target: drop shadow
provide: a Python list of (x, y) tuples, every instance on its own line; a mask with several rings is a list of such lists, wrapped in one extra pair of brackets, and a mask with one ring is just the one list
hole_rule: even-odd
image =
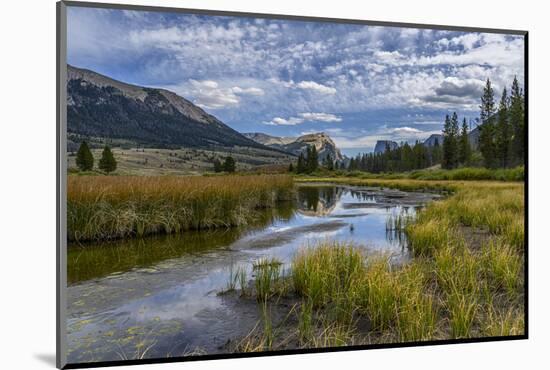
[(56, 355), (51, 353), (45, 353), (47, 354), (42, 353), (40, 354), (34, 354), (34, 357), (44, 363), (52, 367), (56, 367)]

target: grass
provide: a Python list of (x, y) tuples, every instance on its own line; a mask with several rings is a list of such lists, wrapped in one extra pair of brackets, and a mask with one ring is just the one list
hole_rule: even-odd
[(259, 217), (259, 210), (272, 208), (284, 200), (289, 200), (293, 190), (293, 179), (289, 176), (283, 175), (198, 177), (157, 176), (153, 177), (123, 176), (68, 176), (67, 221), (69, 241), (93, 241), (129, 237), (138, 237), (151, 234), (163, 234), (178, 233), (188, 230), (201, 230), (248, 225)]
[(283, 278), (281, 271), (282, 263), (275, 259), (262, 259), (253, 264), (253, 269), (256, 275), (255, 281), (256, 295), (258, 301), (264, 302), (277, 293), (280, 292), (280, 284)]
[(519, 166), (514, 168), (498, 169), (492, 169), (477, 167), (466, 167), (449, 170), (429, 168), (431, 169), (416, 170), (407, 172), (389, 173), (378, 173), (378, 174), (361, 171), (319, 171), (311, 175), (315, 177), (334, 177), (338, 178), (343, 177), (349, 178), (394, 180), (399, 179), (433, 180), (456, 181), (513, 181), (524, 181), (525, 177), (525, 171), (524, 166)]
[[(312, 347), (397, 342), (510, 335), (522, 335), (524, 331), (524, 292), (523, 288), (524, 260), (524, 183), (485, 181), (429, 181), (413, 179), (347, 179), (299, 178), (302, 182), (327, 181), (354, 185), (395, 187), (406, 190), (438, 190), (450, 195), (445, 198), (431, 203), (419, 212), (414, 220), (410, 218), (389, 220), (386, 226), (390, 230), (404, 229), (414, 258), (402, 266), (393, 266), (387, 257), (367, 257), (353, 245), (327, 241), (314, 246), (303, 247), (292, 260), (291, 279), (293, 291), (301, 301), (296, 320), (296, 339), (301, 347)], [(370, 322), (368, 331), (357, 324), (363, 320)]]

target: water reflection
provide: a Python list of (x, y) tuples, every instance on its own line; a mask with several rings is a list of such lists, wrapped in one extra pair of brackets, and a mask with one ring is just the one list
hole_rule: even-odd
[(295, 201), (282, 204), (278, 208), (258, 211), (257, 221), (248, 227), (206, 232), (188, 232), (178, 235), (152, 237), (92, 245), (71, 245), (68, 254), (68, 330), (69, 358), (70, 362), (118, 360), (121, 351), (130, 358), (143, 339), (140, 333), (150, 333), (146, 336), (154, 345), (145, 357), (158, 357), (183, 355), (187, 349), (199, 348), (208, 353), (224, 352), (223, 345), (228, 339), (244, 335), (254, 326), (260, 314), (255, 304), (246, 309), (227, 302), (218, 293), (226, 288), (230, 271), (237, 267), (245, 268), (250, 277), (252, 273), (252, 263), (260, 258), (277, 258), (288, 268), (296, 252), (304, 246), (326, 241), (350, 242), (367, 253), (382, 253), (391, 255), (395, 262), (406, 261), (409, 257), (403, 225), (407, 219), (414, 217), (418, 207), (435, 196), (424, 193), (407, 193), (396, 190), (325, 185), (308, 185), (297, 188)]
[(256, 210), (255, 221), (246, 227), (211, 230), (207, 231), (190, 231), (175, 235), (163, 235), (98, 243), (87, 243), (83, 244), (73, 243), (69, 244), (67, 259), (67, 278), (69, 284), (91, 279), (98, 278), (115, 273), (121, 273), (136, 268), (151, 266), (164, 260), (211, 250), (222, 249), (230, 245), (246, 234), (262, 229), (276, 221), (290, 222), (294, 216), (296, 205), (292, 202), (282, 202), (277, 208)]

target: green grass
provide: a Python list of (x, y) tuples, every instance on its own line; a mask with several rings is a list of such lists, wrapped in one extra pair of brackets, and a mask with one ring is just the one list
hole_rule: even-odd
[(203, 230), (248, 225), (261, 217), (259, 210), (273, 208), (285, 200), (289, 200), (293, 191), (293, 179), (289, 176), (283, 175), (198, 177), (159, 176), (155, 177), (120, 176), (68, 176), (67, 219), (68, 237), (70, 241), (86, 241), (133, 237), (140, 237), (145, 235), (179, 233), (188, 230)]
[(339, 178), (344, 177), (349, 178), (372, 179), (381, 179), (388, 180), (405, 179), (428, 180), (460, 181), (464, 180), (469, 181), (482, 181), (486, 180), (497, 181), (524, 181), (525, 177), (525, 171), (524, 166), (519, 166), (514, 168), (498, 169), (492, 169), (477, 167), (466, 167), (449, 170), (439, 169), (426, 169), (407, 172), (387, 173), (381, 173), (377, 174), (361, 171), (325, 171), (321, 170), (311, 175), (313, 177), (334, 177)]
[[(431, 203), (419, 212), (415, 219), (399, 219), (388, 221), (389, 229), (404, 229), (414, 258), (402, 266), (392, 266), (387, 258), (365, 256), (353, 245), (328, 241), (317, 245), (302, 248), (293, 259), (291, 273), (293, 291), (302, 299), (297, 322), (297, 339), (302, 347), (398, 342), (508, 335), (520, 335), (524, 333), (524, 293), (523, 288), (524, 260), (524, 187), (523, 183), (487, 181), (430, 181), (411, 179), (394, 180), (345, 178), (332, 179), (298, 178), (303, 182), (328, 181), (353, 185), (394, 187), (406, 190), (437, 190), (446, 192), (447, 197)], [(367, 319), (370, 324), (369, 332), (360, 332), (356, 322)]]
[(282, 263), (275, 259), (262, 259), (253, 264), (253, 268), (256, 275), (255, 281), (256, 295), (258, 301), (264, 302), (280, 291), (281, 284), (283, 284), (282, 267)]

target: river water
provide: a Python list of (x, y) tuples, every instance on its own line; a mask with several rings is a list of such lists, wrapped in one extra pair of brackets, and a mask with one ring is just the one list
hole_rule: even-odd
[(283, 204), (278, 209), (266, 210), (257, 223), (246, 228), (237, 228), (212, 232), (190, 232), (179, 235), (146, 238), (82, 246), (70, 245), (68, 256), (68, 318), (67, 323), (69, 363), (164, 357), (221, 353), (226, 352), (226, 342), (245, 336), (255, 327), (260, 315), (257, 305), (238, 304), (219, 293), (227, 289), (231, 274), (239, 268), (252, 275), (252, 263), (262, 258), (276, 258), (282, 261), (287, 271), (294, 254), (301, 248), (310, 247), (327, 240), (352, 243), (366, 253), (384, 253), (396, 263), (404, 263), (410, 258), (404, 233), (388, 228), (388, 221), (399, 216), (414, 217), (417, 209), (439, 195), (386, 189), (344, 186), (328, 184), (298, 186), (296, 201)]

